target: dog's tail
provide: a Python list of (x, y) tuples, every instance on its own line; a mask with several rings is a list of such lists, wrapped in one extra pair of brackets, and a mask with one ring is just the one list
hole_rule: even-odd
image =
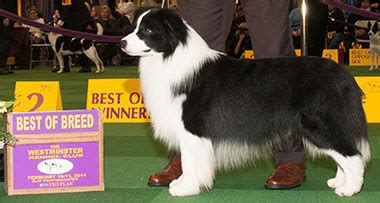
[(101, 24), (100, 23), (96, 23), (97, 31), (97, 35), (103, 35), (104, 30)]

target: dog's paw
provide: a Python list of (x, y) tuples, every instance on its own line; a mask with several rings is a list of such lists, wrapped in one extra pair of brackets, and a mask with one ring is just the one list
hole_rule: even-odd
[(335, 191), (336, 194), (341, 197), (350, 197), (359, 192), (360, 192), (360, 188), (358, 189), (354, 187), (344, 186), (343, 186), (336, 188)]
[(101, 71), (100, 70), (96, 70), (95, 74), (96, 73), (100, 73)]
[(173, 196), (186, 196), (197, 195), (200, 193), (200, 189), (199, 186), (191, 181), (187, 181), (181, 177), (171, 182), (169, 186), (169, 193)]
[(330, 179), (327, 181), (327, 185), (331, 188), (334, 189), (340, 187), (344, 184), (344, 179), (341, 179), (334, 178)]
[(59, 74), (63, 73), (63, 70), (60, 70), (56, 72)]
[(362, 185), (362, 181), (358, 181), (352, 180), (354, 181), (351, 181), (342, 185), (342, 186), (336, 188), (335, 191), (335, 192), (337, 195), (342, 197), (345, 196), (349, 197), (359, 192), (360, 192)]

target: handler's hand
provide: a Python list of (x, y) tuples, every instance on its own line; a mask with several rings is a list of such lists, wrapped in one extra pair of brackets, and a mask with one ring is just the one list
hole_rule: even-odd
[(3, 19), (3, 22), (2, 22), (5, 27), (9, 26), (10, 24), (10, 22), (8, 18)]

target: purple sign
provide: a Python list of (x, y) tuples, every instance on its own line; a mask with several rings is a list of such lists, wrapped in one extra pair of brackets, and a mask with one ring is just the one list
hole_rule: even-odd
[(13, 172), (14, 189), (47, 188), (74, 187), (79, 186), (95, 186), (99, 185), (99, 153), (98, 142), (80, 142), (78, 143), (66, 143), (44, 144), (36, 144), (18, 145), (12, 149), (14, 158), (13, 163)]
[(60, 133), (83, 132), (94, 132), (98, 131), (99, 127), (99, 123), (98, 110), (75, 110), (71, 111), (63, 111), (41, 112), (32, 112), (12, 113), (12, 124), (13, 135), (28, 134), (43, 134)]

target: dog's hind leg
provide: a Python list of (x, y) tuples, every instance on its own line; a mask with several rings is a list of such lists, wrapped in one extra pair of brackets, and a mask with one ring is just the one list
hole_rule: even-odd
[(370, 53), (370, 67), (369, 71), (372, 71), (373, 70), (374, 56), (375, 54), (373, 50), (371, 48)]
[(340, 187), (344, 184), (344, 173), (340, 166), (338, 164), (337, 166), (337, 170), (335, 178), (330, 179), (327, 181), (327, 185), (331, 188), (334, 189)]
[(374, 56), (376, 59), (375, 69), (378, 69), (378, 54), (377, 51), (374, 55)]
[(100, 72), (105, 72), (105, 70), (104, 65), (97, 52), (96, 50), (95, 55), (95, 57), (99, 63), (100, 65)]
[[(328, 116), (324, 115), (313, 114), (310, 112), (301, 116), (301, 123), (302, 127), (305, 131), (305, 137), (303, 140), (307, 149), (314, 154), (319, 154), (331, 156), (336, 161), (337, 165), (336, 177), (327, 181), (327, 185), (331, 188), (335, 189), (335, 193), (340, 196), (352, 196), (360, 191), (364, 180), (363, 176), (364, 174), (365, 163), (369, 160), (369, 146), (366, 134), (366, 127), (365, 120), (360, 118), (356, 120), (351, 117), (350, 112), (341, 113), (339, 112), (344, 112), (347, 107), (343, 107), (336, 112)], [(357, 117), (365, 116), (358, 112)]]
[(199, 194), (202, 188), (211, 189), (213, 185), (213, 180), (215, 172), (215, 158), (213, 149), (211, 141), (209, 139), (201, 138), (192, 134), (188, 132), (186, 132), (181, 135), (180, 148), (181, 153), (182, 169), (183, 173), (179, 178), (171, 182), (169, 186), (169, 191), (172, 196), (184, 196), (195, 195)]
[[(365, 164), (361, 155), (349, 156), (345, 156), (333, 150), (330, 150), (326, 152), (329, 155), (337, 162), (338, 166), (337, 176), (336, 176), (334, 181), (328, 181), (329, 184), (336, 186), (335, 193), (340, 196), (351, 196), (360, 191), (363, 184), (364, 178), (363, 179), (364, 173)], [(341, 180), (343, 175), (345, 180)]]
[(95, 63), (96, 67), (97, 68), (96, 73), (99, 73), (100, 71), (100, 64), (96, 57), (97, 53), (96, 48), (93, 46), (92, 45), (89, 49), (85, 50), (83, 50), (83, 52), (89, 59)]

